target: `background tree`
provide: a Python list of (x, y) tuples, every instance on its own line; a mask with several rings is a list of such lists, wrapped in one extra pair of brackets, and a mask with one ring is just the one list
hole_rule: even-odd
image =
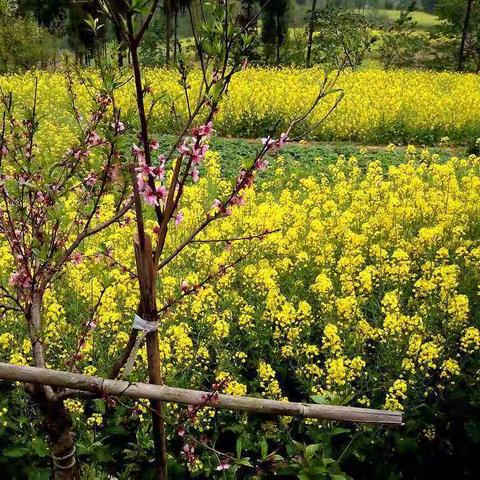
[(46, 28), (39, 25), (32, 15), (23, 16), (14, 2), (7, 0), (0, 0), (0, 73), (31, 69), (36, 66), (43, 68), (55, 63), (58, 41)]
[(280, 65), (280, 50), (288, 34), (288, 20), (289, 0), (271, 0), (268, 2), (264, 2), (262, 34), (262, 40), (265, 46), (265, 61), (268, 63), (273, 52), (275, 52), (275, 61), (276, 65)]
[(315, 26), (316, 14), (317, 0), (312, 0), (312, 4), (311, 9), (309, 12), (308, 35), (307, 46), (306, 64), (308, 68), (310, 66), (313, 37)]
[[(317, 32), (316, 37), (311, 41), (316, 61), (326, 66), (341, 69), (347, 68), (354, 70), (359, 67), (375, 40), (371, 32), (371, 26), (365, 16), (348, 9), (340, 8), (330, 2), (326, 7), (313, 13), (310, 19), (313, 31)], [(307, 66), (310, 63), (307, 45)]]
[(474, 0), (442, 0), (438, 5), (436, 11), (440, 19), (446, 21), (438, 27), (444, 35), (449, 36), (454, 40), (455, 50), (451, 52), (452, 64), (459, 70), (468, 70), (480, 71), (480, 5), (478, 1)]
[(69, 0), (18, 0), (18, 4), (20, 11), (24, 14), (32, 13), (39, 23), (41, 25), (50, 29), (58, 20), (64, 21), (67, 15), (67, 13), (72, 4)]

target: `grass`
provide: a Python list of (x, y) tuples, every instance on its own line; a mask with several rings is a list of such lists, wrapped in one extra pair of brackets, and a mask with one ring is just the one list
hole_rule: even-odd
[[(417, 22), (417, 28), (422, 29), (429, 29), (440, 24), (441, 20), (437, 16), (421, 11), (415, 11), (411, 14), (413, 21)], [(389, 20), (394, 21), (398, 19), (400, 15), (400, 10), (393, 10), (380, 9), (372, 11), (372, 12), (388, 19)]]

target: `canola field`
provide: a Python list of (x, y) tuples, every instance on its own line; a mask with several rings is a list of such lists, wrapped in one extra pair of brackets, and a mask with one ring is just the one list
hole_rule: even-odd
[[(159, 307), (179, 295), (184, 285), (195, 285), (245, 254), (244, 260), (162, 315), (159, 330), (163, 374), (168, 385), (204, 389), (220, 384), (225, 393), (405, 411), (410, 421), (404, 432), (422, 443), (436, 439), (435, 416), (447, 412), (446, 393), (479, 391), (480, 353), (480, 326), (478, 316), (480, 288), (480, 157), (473, 155), (441, 155), (411, 144), (403, 151), (391, 143), (376, 158), (362, 150), (329, 163), (318, 157), (307, 167), (301, 156), (288, 160), (279, 151), (253, 187), (245, 191), (245, 204), (233, 205), (231, 215), (211, 224), (199, 238), (162, 271), (158, 287)], [(89, 375), (107, 375), (126, 343), (139, 301), (133, 245), (135, 226), (132, 211), (124, 219), (83, 243), (60, 278), (46, 289), (42, 328), (49, 368), (70, 369)], [(314, 134), (315, 138), (373, 141), (449, 137), (460, 142), (479, 137), (480, 91), (477, 78), (469, 75), (369, 71), (346, 75), (338, 83), (349, 91), (336, 111)], [(237, 76), (215, 126), (218, 135), (261, 136), (263, 127), (279, 119), (285, 123), (314, 97), (318, 71), (248, 70)], [(122, 443), (121, 438), (147, 438), (150, 413), (143, 403), (120, 403), (112, 410), (101, 400), (88, 403), (69, 398), (64, 402), (73, 417), (80, 456), (98, 458), (97, 465), (135, 462), (143, 446)], [(49, 169), (76, 137), (63, 76), (40, 73), (38, 83), (39, 127), (35, 160)], [(198, 182), (187, 184), (181, 209), (181, 228), (173, 226), (166, 244), (166, 255), (174, 251), (216, 203), (231, 190), (232, 179), (224, 172), (233, 159), (212, 149), (207, 155)], [(284, 443), (292, 418), (276, 422), (248, 420), (246, 415), (204, 407), (190, 422), (196, 436), (216, 436), (220, 424), (227, 427), (234, 448), (264, 449)], [(11, 457), (38, 462), (40, 440), (30, 434), (38, 425), (24, 390), (12, 388), (0, 399), (0, 438)], [(179, 87), (163, 70), (148, 71), (149, 84), (160, 100), (151, 112), (158, 134), (173, 129), (176, 115), (186, 115)], [(0, 360), (22, 365), (32, 364), (31, 345), (21, 313), (5, 310), (0, 323)], [(18, 113), (33, 96), (34, 75), (1, 77), (1, 91), (13, 90)], [(12, 287), (15, 263), (6, 239), (0, 235), (0, 285)], [(74, 224), (80, 194), (74, 189), (60, 199), (56, 211), (64, 224)], [(168, 442), (178, 439), (175, 429), (183, 413), (178, 406), (167, 405)], [(142, 345), (130, 380), (143, 381), (147, 376), (146, 349)], [(113, 196), (106, 194), (92, 226), (111, 217), (114, 207)], [(217, 466), (206, 456), (189, 466), (192, 474), (209, 475)], [(127, 122), (133, 108), (131, 92), (125, 86), (118, 100)], [(76, 104), (81, 115), (89, 109), (88, 85), (79, 86)], [(240, 238), (245, 234), (257, 234), (252, 240), (208, 243), (212, 239)], [(147, 229), (154, 231), (153, 209), (147, 209)], [(1, 165), (6, 175), (14, 166)], [(90, 157), (93, 166), (97, 153), (92, 149)], [(0, 199), (0, 216), (7, 213)]]
[[(457, 379), (472, 385), (476, 383), (480, 340), (479, 324), (473, 312), (478, 308), (480, 276), (480, 158), (472, 156), (439, 163), (438, 156), (411, 146), (399, 164), (385, 168), (373, 160), (366, 169), (358, 167), (362, 156), (338, 159), (321, 174), (305, 176), (293, 173), (280, 157), (276, 160), (274, 176), (248, 192), (246, 206), (235, 207), (230, 217), (212, 225), (203, 238), (226, 238), (248, 232), (280, 231), (255, 240), (224, 245), (204, 243), (194, 244), (181, 259), (168, 266), (160, 278), (159, 305), (178, 293), (182, 281), (192, 285), (252, 247), (255, 251), (238, 267), (205, 287), (162, 319), (160, 347), (167, 384), (199, 387), (230, 377), (226, 391), (232, 394), (255, 394), (275, 398), (322, 396), (333, 402), (349, 398), (349, 404), (403, 410), (435, 397)], [(105, 374), (128, 338), (132, 313), (138, 304), (132, 238), (135, 228), (129, 218), (86, 243), (59, 283), (48, 290), (45, 311), (45, 342), (51, 368), (66, 369), (85, 319), (101, 297), (94, 324), (79, 347), (78, 370), (86, 374)], [(206, 175), (187, 189), (182, 232), (188, 232), (202, 217), (206, 207), (198, 199), (213, 199), (230, 185), (220, 174), (220, 155), (207, 154)], [(31, 363), (29, 344), (23, 322), (9, 312), (0, 326), (0, 359), (18, 364)], [(84, 412), (79, 401), (67, 400), (80, 429), (103, 422), (101, 413)], [(14, 268), (7, 244), (0, 242), (0, 273), (5, 283)], [(146, 353), (143, 346), (132, 379), (145, 377)], [(208, 431), (210, 417), (199, 416), (195, 428)], [(107, 196), (99, 221), (108, 217), (110, 208)], [(182, 236), (174, 234), (166, 248), (172, 249)], [(72, 206), (77, 200), (73, 196), (64, 200)], [(138, 415), (149, 414), (139, 406)]]
[[(453, 142), (463, 144), (476, 141), (480, 130), (480, 82), (479, 75), (406, 70), (386, 71), (373, 69), (340, 75), (335, 86), (345, 93), (343, 100), (328, 119), (320, 125), (316, 126), (340, 94), (329, 95), (305, 121), (309, 139), (318, 140), (351, 141), (379, 144), (392, 142), (434, 144), (447, 137)], [(300, 69), (247, 69), (234, 77), (228, 97), (223, 104), (216, 122), (218, 133), (223, 136), (258, 138), (264, 136), (278, 121), (280, 130), (305, 111), (317, 94), (324, 77), (323, 71), (313, 68), (308, 70)], [(12, 91), (16, 100), (21, 104), (32, 100), (34, 87), (34, 75), (39, 77), (39, 106), (48, 130), (48, 122), (61, 126), (59, 134), (66, 134), (72, 122), (65, 80), (62, 74), (40, 73), (17, 76), (0, 77), (0, 86), (3, 92)], [(170, 133), (179, 128), (187, 113), (187, 108), (177, 76), (166, 70), (146, 70), (147, 83), (159, 100), (152, 110), (152, 124), (157, 133)], [(117, 101), (125, 113), (133, 110), (134, 104), (133, 91), (125, 86)], [(85, 111), (89, 104), (88, 84), (79, 90), (77, 101), (80, 111)], [(199, 72), (192, 72), (190, 83), (191, 92), (195, 92), (199, 82)], [(89, 77), (95, 81), (93, 72)]]

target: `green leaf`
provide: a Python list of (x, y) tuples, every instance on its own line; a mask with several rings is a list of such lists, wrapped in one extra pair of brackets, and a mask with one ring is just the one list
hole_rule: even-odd
[(324, 398), (326, 397), (319, 395), (314, 395), (310, 397), (312, 398), (311, 399), (314, 403), (322, 405), (326, 405), (330, 403)]
[(238, 459), (242, 458), (241, 457), (242, 447), (242, 442), (241, 438), (238, 438), (236, 442), (236, 454)]
[(43, 468), (33, 467), (28, 467), (28, 468), (24, 470), (26, 471), (28, 480), (49, 480), (51, 477), (51, 470), (47, 468)]
[(105, 401), (102, 399), (96, 399), (94, 400), (95, 410), (97, 412), (103, 414), (105, 413)]
[(261, 458), (266, 458), (268, 453), (268, 444), (266, 440), (264, 439), (263, 438), (260, 444), (261, 452)]
[(31, 450), (27, 447), (24, 447), (19, 446), (15, 447), (12, 447), (3, 449), (3, 453), (2, 451), (3, 456), (13, 458), (19, 458), (24, 456)]
[(320, 444), (310, 444), (312, 445), (308, 445), (305, 450), (305, 457), (307, 460), (311, 460), (315, 455), (317, 453), (321, 446)]
[(40, 457), (45, 457), (49, 455), (49, 449), (47, 444), (42, 438), (36, 437), (32, 440), (32, 447), (36, 454)]

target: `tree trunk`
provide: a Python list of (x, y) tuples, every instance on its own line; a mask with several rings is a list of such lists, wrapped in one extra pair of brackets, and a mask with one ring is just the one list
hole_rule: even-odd
[(173, 60), (175, 64), (177, 61), (177, 55), (178, 35), (178, 17), (179, 9), (178, 5), (175, 6), (174, 17), (174, 47)]
[(49, 439), (53, 460), (54, 458), (54, 480), (73, 480), (77, 478), (78, 468), (75, 455), (75, 438), (73, 430), (73, 426), (71, 418), (62, 401), (50, 400), (46, 398), (43, 386), (38, 386), (32, 397), (35, 401), (43, 415), (44, 419), (44, 427)]
[[(151, 241), (149, 236), (145, 234), (145, 242), (143, 246), (139, 240), (134, 243), (137, 269), (139, 282), (141, 310), (143, 319), (150, 322), (156, 322), (158, 318), (156, 302), (156, 275), (153, 263), (153, 255)], [(154, 441), (157, 480), (167, 480), (168, 476), (167, 465), (167, 456), (166, 439), (163, 402), (156, 400), (151, 400), (153, 437)], [(159, 340), (158, 331), (156, 330), (147, 334), (146, 340), (149, 380), (151, 384), (159, 385), (163, 385), (163, 379), (161, 373), (161, 366), (159, 350)]]
[(170, 64), (171, 52), (171, 47), (172, 25), (172, 15), (171, 0), (164, 0), (164, 8), (166, 20), (166, 33), (165, 37), (166, 43), (166, 56), (165, 58), (167, 66)]
[(276, 15), (276, 62), (277, 68), (280, 64), (280, 54), (281, 34), (281, 28), (280, 17), (278, 13)]
[[(138, 237), (134, 245), (140, 292), (140, 306), (139, 311), (145, 320), (152, 322), (157, 321), (156, 294), (156, 274), (153, 257), (151, 239), (145, 232), (143, 222), (141, 202), (136, 182), (135, 175), (133, 175), (135, 206)], [(151, 163), (148, 129), (148, 123), (145, 111), (141, 70), (138, 57), (138, 47), (133, 38), (133, 26), (129, 23), (129, 44), (136, 91), (136, 99), (141, 128), (140, 135), (145, 154), (145, 161), (150, 167)], [(152, 401), (152, 420), (157, 472), (156, 479), (161, 480), (167, 480), (167, 456), (165, 434), (165, 426), (163, 416), (163, 403), (156, 401)], [(163, 383), (160, 370), (160, 360), (158, 332), (154, 331), (147, 335), (147, 350), (149, 377), (151, 383), (159, 384)]]
[(313, 0), (312, 3), (310, 19), (309, 26), (308, 37), (307, 50), (306, 63), (307, 67), (310, 67), (311, 61), (311, 54), (313, 41), (314, 25), (315, 16), (316, 10), (317, 0)]
[(467, 0), (467, 7), (464, 22), (460, 47), (459, 54), (458, 71), (460, 72), (464, 70), (465, 58), (465, 48), (466, 42), (469, 26), (472, 8), (473, 0)]
[[(54, 480), (70, 480), (76, 478), (77, 467), (74, 448), (75, 444), (71, 418), (62, 401), (55, 400), (53, 389), (49, 386), (40, 385), (33, 387), (30, 394), (44, 416), (44, 426), (50, 442), (54, 464)], [(38, 290), (33, 293), (31, 305), (27, 314), (27, 319), (32, 347), (32, 354), (37, 367), (45, 368), (46, 364), (42, 330), (43, 332), (42, 319), (43, 290)]]

